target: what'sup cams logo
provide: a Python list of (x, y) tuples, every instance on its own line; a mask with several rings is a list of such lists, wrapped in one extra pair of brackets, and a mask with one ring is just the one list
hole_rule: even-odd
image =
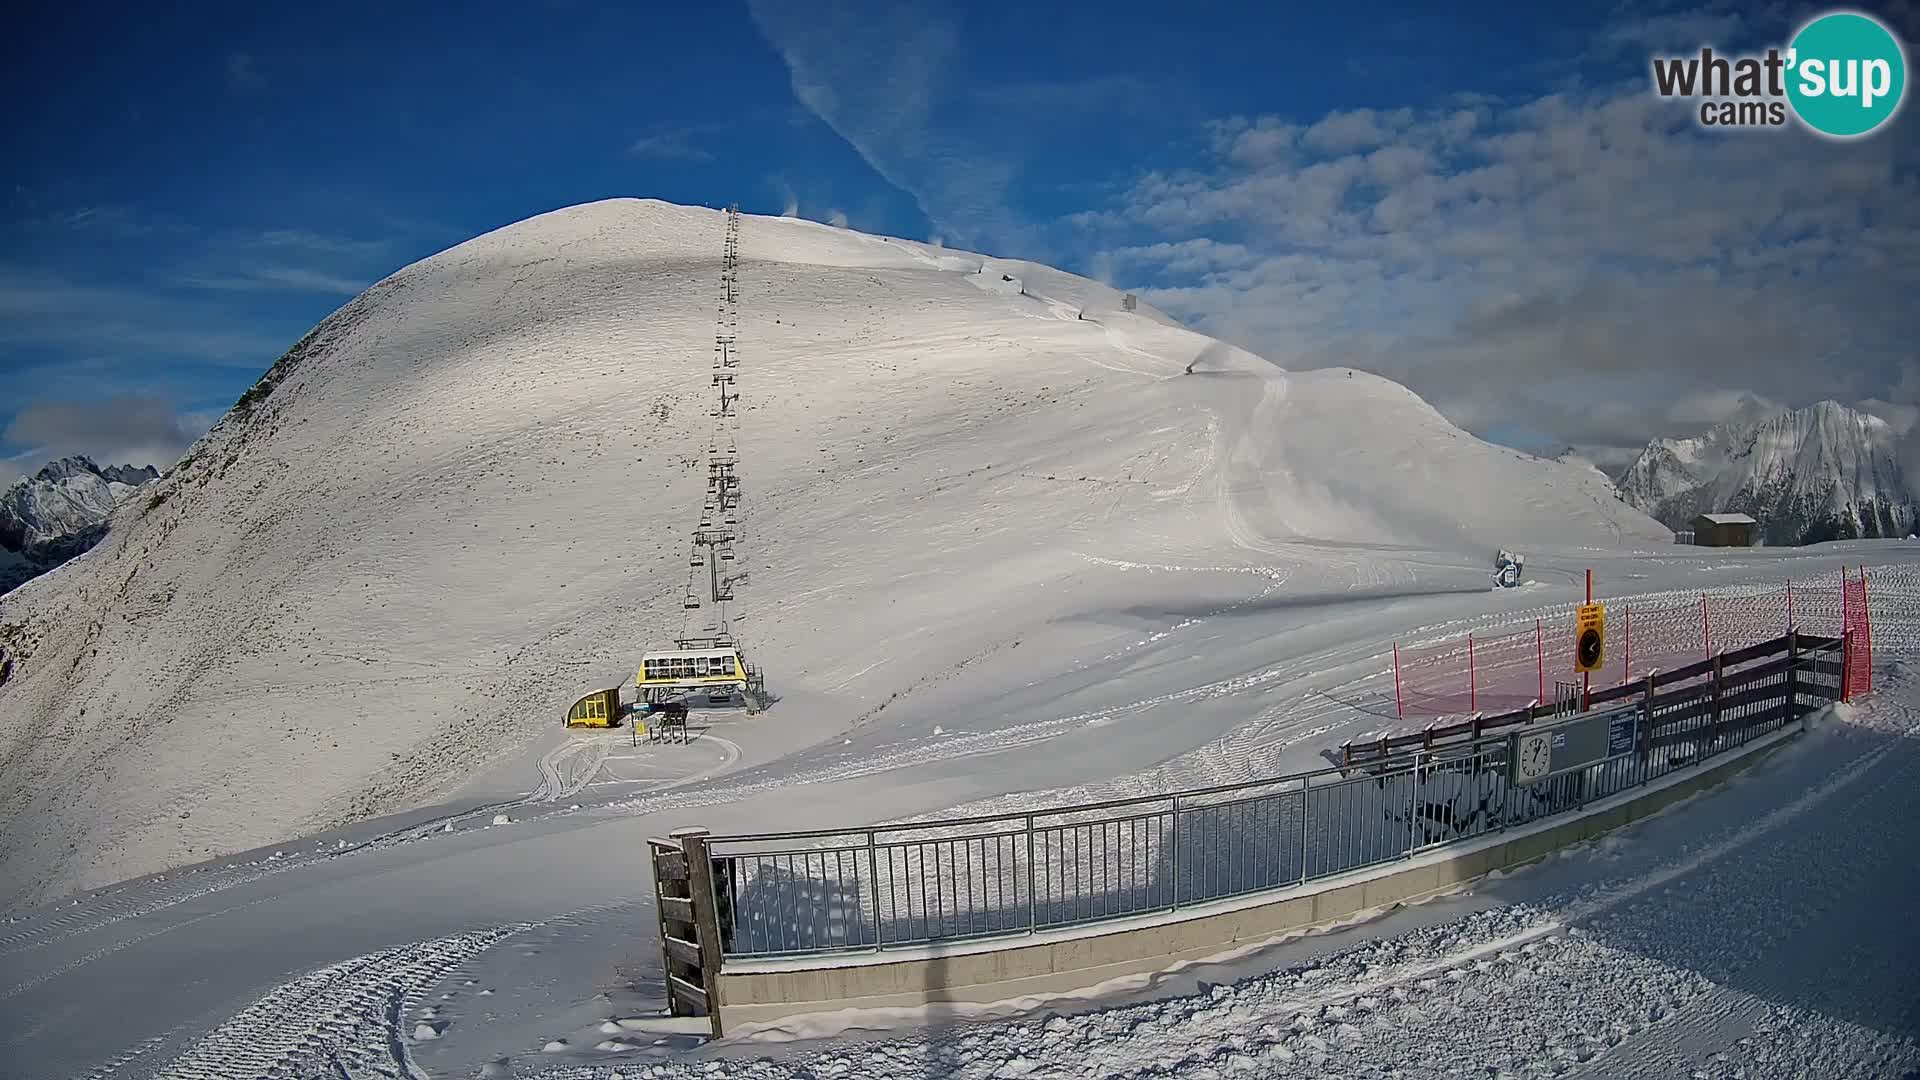
[(1815, 132), (1834, 139), (1862, 137), (1885, 126), (1900, 109), (1907, 84), (1907, 60), (1903, 45), (1888, 27), (1869, 15), (1841, 10), (1815, 18), (1800, 30), (1785, 49), (1771, 48), (1762, 56), (1725, 57), (1706, 47), (1694, 56), (1652, 58), (1653, 85), (1659, 97), (1697, 99), (1699, 123), (1709, 127), (1779, 127), (1787, 124), (1790, 115)]

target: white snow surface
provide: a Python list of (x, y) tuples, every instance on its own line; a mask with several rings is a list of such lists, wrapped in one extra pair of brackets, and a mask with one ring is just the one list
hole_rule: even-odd
[[(469, 779), (515, 762), (580, 692), (629, 678), (639, 652), (688, 630), (680, 600), (703, 479), (723, 225), (719, 211), (623, 199), (556, 211), (478, 238), (394, 273), (331, 317), (183, 459), (86, 559), (0, 599), (17, 666), (0, 691), (0, 903), (34, 901), (458, 796)], [(746, 510), (738, 632), (779, 696), (780, 737), (804, 744), (888, 710), (930, 719), (934, 703), (1052, 709), (1028, 688), (1090, 678), (1083, 666), (1148, 631), (1239, 602), (1335, 601), (1480, 588), (1494, 546), (1654, 548), (1669, 532), (1615, 500), (1595, 475), (1474, 440), (1398, 384), (1346, 370), (1291, 372), (1178, 327), (1149, 309), (1127, 314), (1114, 290), (1055, 270), (785, 219), (748, 217), (740, 278), (741, 448)], [(1137, 569), (1193, 566), (1172, 590)]]

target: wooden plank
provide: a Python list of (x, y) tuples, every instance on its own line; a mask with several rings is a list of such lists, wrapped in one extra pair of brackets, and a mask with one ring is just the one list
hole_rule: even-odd
[(1746, 685), (1784, 672), (1796, 662), (1786, 656), (1724, 675), (1723, 685), (1729, 689)]
[(669, 991), (672, 996), (684, 1002), (700, 1013), (707, 1013), (709, 1009), (709, 999), (705, 990), (675, 975), (668, 975), (667, 982)]
[(663, 939), (668, 957), (697, 969), (701, 967), (701, 950), (699, 945), (666, 934)]
[(1643, 682), (1634, 682), (1593, 690), (1590, 696), (1590, 701), (1595, 704), (1636, 697), (1644, 693), (1645, 688)]
[(1775, 656), (1783, 656), (1786, 652), (1785, 637), (1762, 642), (1739, 649), (1725, 652), (1723, 657), (1725, 665), (1730, 666), (1744, 665), (1760, 659)]
[(696, 918), (693, 901), (685, 898), (663, 896), (658, 898), (661, 914), (668, 920), (692, 925), (696, 923)]
[(688, 880), (688, 870), (686, 856), (678, 851), (662, 854), (656, 853), (654, 862), (656, 879), (680, 882)]
[[(700, 946), (702, 981), (710, 993), (717, 984), (722, 961), (722, 936), (715, 909), (715, 884), (713, 880), (713, 861), (708, 852), (707, 835), (704, 831), (697, 834), (683, 833), (680, 837), (689, 862), (689, 890), (694, 898), (696, 936)], [(709, 1009), (712, 1037), (717, 1040), (724, 1036), (719, 1009)]]
[(1708, 659), (1671, 670), (1657, 673), (1656, 680), (1657, 685), (1665, 686), (1687, 681), (1711, 674), (1713, 667), (1713, 659)]

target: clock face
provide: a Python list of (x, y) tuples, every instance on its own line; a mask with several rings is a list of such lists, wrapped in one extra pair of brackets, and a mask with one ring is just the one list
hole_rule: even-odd
[(1551, 751), (1551, 736), (1547, 733), (1522, 735), (1518, 741), (1516, 762), (1518, 778), (1522, 780), (1533, 780), (1545, 775), (1549, 771)]

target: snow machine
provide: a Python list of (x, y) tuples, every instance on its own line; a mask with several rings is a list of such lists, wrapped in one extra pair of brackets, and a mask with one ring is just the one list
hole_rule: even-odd
[(1493, 579), (1495, 588), (1514, 588), (1519, 586), (1522, 581), (1525, 557), (1505, 550), (1500, 550), (1495, 558)]

